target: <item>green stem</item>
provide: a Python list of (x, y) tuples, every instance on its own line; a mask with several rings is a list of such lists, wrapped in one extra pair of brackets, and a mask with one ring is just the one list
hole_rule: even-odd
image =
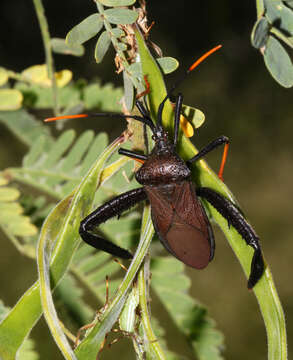
[(263, 0), (256, 0), (257, 17), (257, 19), (261, 18), (263, 16), (264, 12), (264, 4)]
[(48, 76), (52, 83), (52, 92), (54, 107), (54, 112), (55, 116), (58, 116), (60, 112), (59, 110), (58, 95), (57, 86), (56, 82), (55, 75), (54, 59), (53, 59), (49, 32), (47, 20), (46, 20), (44, 8), (41, 0), (33, 0), (34, 5), (35, 9), (38, 19), (41, 31), (44, 46), (46, 61), (48, 72)]
[[(111, 41), (116, 52), (121, 60), (123, 64), (124, 69), (126, 72), (130, 77), (133, 83), (134, 87), (136, 87), (137, 88), (139, 84), (138, 83), (137, 79), (133, 76), (129, 70), (129, 65), (123, 51), (119, 48), (119, 44), (117, 39), (115, 35), (113, 33), (112, 27), (108, 20), (104, 16), (103, 18), (105, 29), (109, 32), (111, 39)], [(104, 5), (100, 4), (98, 0), (95, 0), (99, 13), (102, 15), (104, 14)]]
[(128, 290), (129, 289), (142, 262), (148, 250), (154, 231), (151, 220), (149, 206), (146, 206), (144, 210), (142, 222), (142, 234), (141, 239), (133, 260), (116, 294), (103, 314), (99, 322), (91, 331), (88, 335), (80, 344), (75, 351), (78, 359), (93, 359), (96, 357), (99, 350), (99, 344), (101, 344), (107, 332), (109, 332), (117, 319), (120, 313), (126, 298)]
[(293, 48), (293, 44), (292, 37), (288, 37), (279, 30), (277, 28), (273, 27), (270, 29), (270, 33), (274, 34), (275, 35), (281, 40), (285, 43), (290, 47)]
[(150, 273), (149, 268), (149, 261), (145, 261), (144, 267), (140, 271), (138, 277), (139, 301), (141, 312), (141, 318), (145, 336), (148, 342), (148, 346), (150, 350), (152, 360), (153, 359), (167, 359), (152, 329), (151, 324), (150, 317), (148, 309), (148, 300), (149, 302), (148, 293), (148, 288), (146, 284), (149, 284), (149, 278), (148, 274)]

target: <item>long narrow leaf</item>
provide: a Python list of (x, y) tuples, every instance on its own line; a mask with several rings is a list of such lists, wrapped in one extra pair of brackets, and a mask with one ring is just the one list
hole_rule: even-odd
[[(47, 240), (51, 247), (54, 239), (58, 239), (57, 246), (55, 246), (51, 258), (50, 265), (52, 288), (54, 288), (62, 277), (70, 262), (73, 254), (79, 242), (78, 230), (79, 220), (89, 212), (98, 181), (100, 176), (105, 162), (112, 153), (121, 143), (122, 139), (118, 138), (112, 145), (108, 147), (89, 172), (89, 176), (85, 178), (76, 191), (75, 191), (59, 203), (49, 216), (43, 226), (40, 241), (45, 243), (47, 249)], [(19, 348), (41, 315), (42, 311), (40, 293), (40, 284), (38, 280), (22, 297), (0, 325), (0, 357), (4, 360), (10, 360), (14, 359)], [(87, 201), (80, 201), (85, 198)]]
[[(284, 313), (269, 269), (266, 265), (266, 270), (264, 274), (253, 290), (257, 298), (267, 331), (268, 345), (268, 356), (269, 360), (273, 360), (280, 359), (285, 360), (287, 356), (286, 335)], [(165, 86), (157, 65), (151, 55), (140, 33), (136, 30), (136, 37), (142, 62), (143, 73), (148, 76), (151, 90), (149, 96), (149, 102), (151, 109), (151, 113), (154, 114), (165, 95)], [(205, 202), (205, 205), (216, 223), (220, 226), (242, 266), (247, 277), (250, 271), (250, 266), (252, 258), (252, 249), (247, 245), (242, 237), (231, 227), (229, 228), (226, 220), (210, 205)], [(233, 196), (227, 187), (208, 166), (203, 160), (195, 163), (193, 167), (193, 181), (199, 186), (209, 187), (222, 194), (232, 201), (235, 201)], [(196, 149), (187, 138), (183, 136), (179, 140), (180, 155), (185, 159), (190, 159), (197, 153)], [(173, 122), (173, 110), (169, 102), (166, 102), (163, 114), (163, 123), (168, 129), (172, 128)]]
[(101, 344), (105, 336), (111, 329), (114, 324), (117, 320), (126, 299), (126, 296), (132, 282), (145, 256), (151, 241), (154, 231), (151, 220), (149, 207), (146, 207), (143, 215), (142, 224), (142, 229), (140, 242), (131, 264), (117, 292), (105, 311), (99, 321), (77, 348), (75, 352), (79, 360), (95, 360)]

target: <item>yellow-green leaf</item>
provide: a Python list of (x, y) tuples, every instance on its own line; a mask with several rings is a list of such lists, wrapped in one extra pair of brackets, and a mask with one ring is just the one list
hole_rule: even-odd
[(2, 68), (0, 68), (0, 86), (4, 85), (8, 80), (9, 76), (8, 75), (8, 71), (7, 73), (6, 69)]
[(65, 69), (55, 73), (55, 75), (58, 88), (59, 87), (63, 87), (69, 83), (71, 81), (72, 77), (72, 72), (69, 70)]
[[(47, 65), (45, 64), (41, 64), (43, 65), (35, 65), (30, 67), (26, 69), (22, 72), (22, 76), (28, 80), (28, 81), (42, 86), (49, 87), (51, 86), (51, 80), (48, 76)], [(67, 84), (69, 83), (72, 78), (72, 72), (69, 70), (65, 69), (55, 73), (55, 76), (58, 87), (63, 87)]]
[(20, 108), (22, 106), (23, 96), (21, 92), (15, 89), (0, 89), (0, 111), (5, 111), (16, 110)]
[(48, 88), (51, 84), (51, 81), (48, 76), (47, 68), (46, 64), (43, 64), (39, 65), (34, 65), (22, 71), (22, 76), (30, 82), (36, 83), (44, 86), (48, 86)]

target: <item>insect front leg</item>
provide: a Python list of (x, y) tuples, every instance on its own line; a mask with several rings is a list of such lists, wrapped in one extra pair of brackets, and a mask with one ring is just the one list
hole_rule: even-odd
[(251, 270), (250, 275), (248, 281), (248, 288), (251, 289), (258, 281), (261, 277), (264, 271), (264, 263), (258, 237), (254, 230), (244, 217), (243, 215), (235, 205), (223, 196), (215, 191), (209, 188), (202, 187), (197, 189), (197, 195), (205, 199), (228, 221), (228, 226), (232, 225), (243, 238), (249, 246), (250, 246), (254, 249), (254, 253), (253, 258), (251, 264)]
[(145, 200), (147, 196), (143, 188), (138, 188), (120, 195), (113, 199), (107, 202), (98, 208), (84, 219), (82, 221), (80, 225), (79, 232), (82, 239), (88, 244), (99, 250), (104, 251), (112, 255), (126, 259), (132, 258), (132, 254), (126, 250), (114, 244), (108, 240), (104, 239), (98, 235), (91, 232), (94, 228), (96, 228), (102, 223), (115, 216), (119, 215), (124, 211), (128, 209), (136, 204), (141, 201)]
[(189, 166), (193, 163), (199, 160), (207, 154), (216, 148), (224, 144), (225, 144), (220, 167), (218, 174), (218, 176), (223, 182), (223, 174), (224, 168), (227, 158), (229, 146), (229, 139), (225, 136), (221, 136), (216, 139), (207, 145), (192, 158), (185, 163)]

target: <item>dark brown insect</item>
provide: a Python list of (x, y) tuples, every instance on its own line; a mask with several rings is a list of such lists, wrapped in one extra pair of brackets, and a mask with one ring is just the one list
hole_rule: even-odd
[[(262, 276), (264, 269), (264, 265), (258, 236), (235, 205), (223, 196), (212, 189), (203, 187), (197, 188), (191, 179), (191, 173), (190, 166), (218, 146), (225, 144), (224, 153), (219, 174), (221, 179), (229, 142), (228, 137), (222, 136), (211, 142), (192, 158), (186, 162), (177, 154), (176, 149), (183, 98), (180, 93), (177, 97), (175, 106), (174, 129), (174, 140), (170, 141), (167, 134), (162, 125), (162, 114), (165, 103), (179, 83), (178, 81), (169, 92), (160, 105), (158, 110), (156, 125), (154, 125), (149, 113), (141, 101), (137, 100), (136, 105), (142, 116), (127, 116), (137, 120), (148, 126), (152, 132), (155, 145), (152, 151), (148, 156), (121, 148), (118, 153), (144, 162), (135, 175), (136, 179), (143, 187), (137, 188), (120, 195), (102, 205), (89, 215), (81, 222), (79, 232), (84, 241), (97, 249), (105, 251), (115, 256), (127, 259), (132, 258), (132, 254), (91, 231), (109, 219), (120, 214), (141, 201), (146, 200), (150, 201), (153, 224), (161, 242), (170, 253), (187, 265), (197, 269), (203, 269), (213, 259), (215, 246), (212, 228), (199, 198), (207, 200), (238, 232), (243, 238), (254, 250), (254, 254), (251, 265), (251, 271), (248, 283), (248, 288), (252, 288)], [(207, 55), (206, 53), (188, 69), (187, 74), (193, 70)], [(100, 116), (126, 117), (125, 115), (97, 113), (90, 116)], [(80, 116), (89, 116), (84, 114)]]

